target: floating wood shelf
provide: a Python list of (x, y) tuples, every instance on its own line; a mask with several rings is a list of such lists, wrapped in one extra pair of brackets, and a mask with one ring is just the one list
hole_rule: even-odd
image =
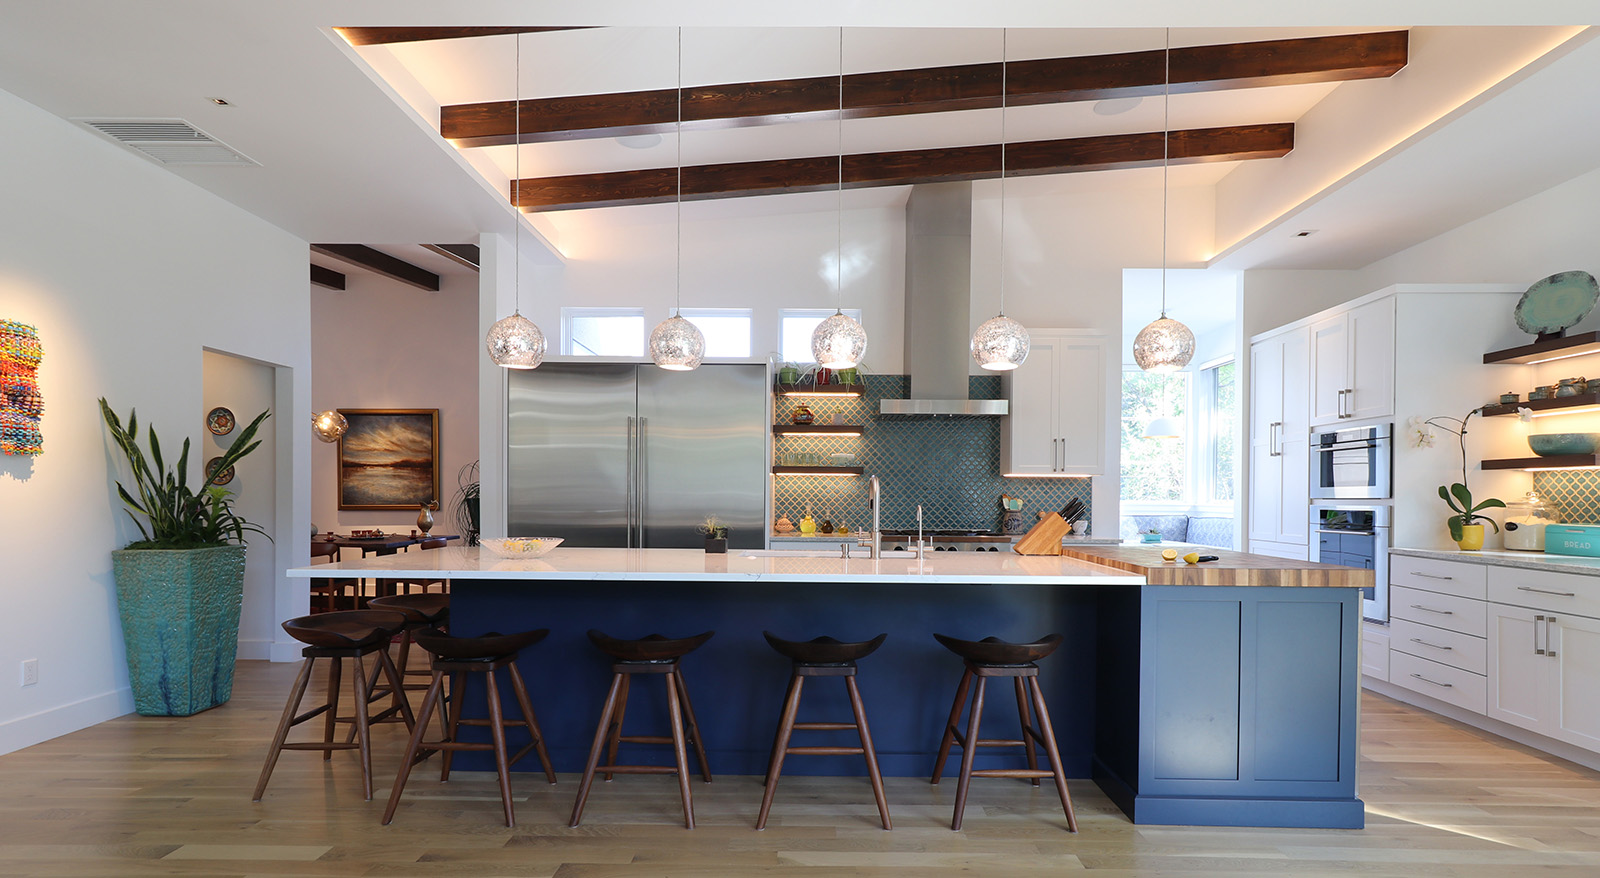
[(777, 384), (777, 393), (781, 396), (863, 396), (865, 388), (863, 384), (858, 383), (849, 385), (829, 384), (818, 385), (806, 384), (795, 385), (785, 384)]
[(778, 436), (789, 435), (853, 436), (858, 436), (862, 434), (862, 427), (858, 425), (829, 425), (815, 424), (811, 425), (773, 425), (772, 430), (773, 434)]
[(802, 466), (773, 466), (772, 470), (773, 474), (784, 475), (862, 475), (865, 467)]
[(1485, 470), (1540, 470), (1600, 468), (1600, 454), (1575, 454), (1575, 455), (1541, 456), (1507, 459), (1487, 459), (1482, 461), (1481, 468)]
[(1519, 407), (1527, 408), (1536, 413), (1545, 412), (1558, 415), (1562, 409), (1573, 408), (1600, 408), (1600, 390), (1567, 397), (1559, 397), (1537, 400), (1530, 400), (1513, 404), (1484, 406), (1481, 414), (1486, 417), (1496, 416), (1515, 415)]
[(1600, 353), (1600, 332), (1588, 332), (1534, 343), (1484, 354), (1483, 364), (1528, 364), (1589, 354)]

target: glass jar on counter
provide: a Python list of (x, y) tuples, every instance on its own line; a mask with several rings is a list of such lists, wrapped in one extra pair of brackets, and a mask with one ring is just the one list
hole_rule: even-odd
[(1543, 552), (1545, 547), (1545, 525), (1559, 524), (1557, 512), (1533, 491), (1528, 491), (1523, 500), (1507, 504), (1507, 511), (1504, 526), (1504, 542), (1506, 550)]

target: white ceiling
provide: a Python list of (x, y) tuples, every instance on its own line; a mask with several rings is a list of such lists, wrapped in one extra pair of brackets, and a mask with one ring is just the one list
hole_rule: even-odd
[[(480, 150), (470, 163), (432, 131), (433, 120), (397, 97), (424, 95), (433, 103), (510, 97), (509, 38), (384, 49), (393, 60), (365, 62), (329, 29), (337, 25), (628, 25), (622, 28), (524, 36), (524, 95), (670, 86), (677, 76), (675, 25), (686, 25), (683, 77), (689, 83), (838, 73), (838, 22), (844, 21), (846, 70), (998, 59), (1000, 21), (1009, 25), (1008, 58), (1158, 48), (1161, 24), (1173, 23), (1173, 45), (1436, 24), (1591, 23), (1600, 15), (1592, 0), (1527, 0), (1514, 4), (1444, 0), (1354, 0), (1309, 14), (1276, 1), (1238, 0), (1221, 7), (1163, 0), (1131, 9), (1031, 0), (983, 4), (945, 0), (755, 4), (725, 0), (564, 0), (535, 4), (505, 0), (462, 0), (445, 7), (421, 0), (278, 0), (270, 4), (217, 0), (165, 0), (159, 4), (69, 0), (47, 3), (0, 0), (0, 87), (63, 118), (183, 118), (261, 163), (259, 168), (173, 167), (172, 172), (309, 241), (357, 243), (466, 242), (510, 222), (502, 193), (511, 149)], [(1600, 51), (1592, 43), (1502, 86), (1464, 112), (1427, 126), (1426, 136), (1394, 145), (1382, 158), (1296, 199), (1292, 209), (1224, 254), (1228, 267), (1353, 267), (1595, 167)], [(1386, 82), (1174, 96), (1173, 126), (1302, 118), (1333, 95)], [(743, 156), (833, 154), (839, 146), (836, 124), (799, 121), (790, 125), (684, 133), (684, 161), (694, 163)], [(845, 151), (997, 139), (999, 112), (856, 120), (844, 127)], [(1015, 108), (1006, 117), (1008, 140), (1127, 130), (1160, 130), (1160, 102), (1148, 100), (1120, 115), (1099, 115), (1090, 104)], [(565, 173), (635, 163), (658, 165), (676, 149), (670, 135), (651, 150), (627, 150), (610, 142), (526, 146), (523, 174)], [(1174, 169), (1174, 185), (1228, 185), (1227, 165)], [(1276, 240), (1279, 224), (1330, 229), (1306, 241)], [(811, 198), (784, 197), (780, 207), (725, 204), (729, 210), (814, 209)], [(1576, 136), (1529, 136), (1552, 127)]]

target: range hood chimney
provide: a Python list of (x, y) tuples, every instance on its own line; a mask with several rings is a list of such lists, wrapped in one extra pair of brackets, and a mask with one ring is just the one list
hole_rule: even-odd
[(933, 416), (992, 416), (1008, 414), (1008, 400), (969, 400), (971, 243), (972, 192), (970, 182), (913, 185), (906, 207), (905, 333), (904, 354), (912, 399), (880, 400), (880, 415)]

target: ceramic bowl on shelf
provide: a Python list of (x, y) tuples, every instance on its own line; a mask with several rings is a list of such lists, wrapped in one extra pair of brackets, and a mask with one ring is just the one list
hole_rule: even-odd
[(565, 538), (549, 537), (508, 537), (506, 538), (484, 538), (480, 540), (481, 547), (496, 557), (508, 559), (529, 559), (542, 557), (562, 543)]
[(1530, 435), (1528, 439), (1530, 448), (1536, 455), (1543, 456), (1590, 454), (1600, 452), (1600, 433), (1556, 433), (1554, 434)]

